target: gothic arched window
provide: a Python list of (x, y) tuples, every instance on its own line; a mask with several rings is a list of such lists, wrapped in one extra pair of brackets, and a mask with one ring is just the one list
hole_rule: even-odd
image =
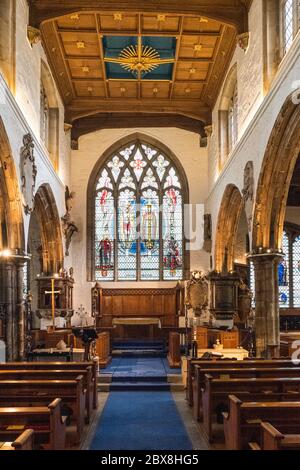
[(178, 280), (183, 278), (184, 268), (184, 248), (183, 225), (184, 192), (183, 183), (179, 172), (171, 158), (160, 150), (140, 141), (136, 141), (130, 145), (121, 148), (107, 158), (97, 175), (94, 196), (93, 276), (95, 280), (125, 280), (129, 281), (164, 280)]

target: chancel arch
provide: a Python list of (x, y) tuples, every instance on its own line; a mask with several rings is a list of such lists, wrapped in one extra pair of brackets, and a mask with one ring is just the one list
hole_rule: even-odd
[(248, 240), (248, 232), (243, 200), (242, 196), (238, 188), (234, 184), (229, 184), (226, 188), (223, 196), (219, 212), (217, 225), (215, 247), (215, 269), (219, 272), (230, 272), (234, 270), (235, 264), (246, 264), (246, 255)]
[(94, 167), (89, 181), (87, 203), (87, 258), (88, 280), (103, 281), (107, 280), (114, 281), (177, 281), (185, 278), (189, 268), (189, 260), (185, 249), (184, 226), (184, 205), (188, 203), (188, 187), (184, 170), (175, 155), (161, 143), (144, 135), (136, 133), (118, 142), (105, 152)]

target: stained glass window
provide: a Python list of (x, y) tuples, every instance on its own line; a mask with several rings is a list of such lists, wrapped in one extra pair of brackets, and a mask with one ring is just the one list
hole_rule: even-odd
[(177, 280), (183, 277), (184, 244), (183, 233), (183, 210), (184, 200), (182, 190), (182, 183), (179, 172), (170, 158), (159, 150), (141, 142), (137, 142), (114, 153), (104, 164), (99, 173), (95, 187), (95, 213), (94, 252), (95, 280)]

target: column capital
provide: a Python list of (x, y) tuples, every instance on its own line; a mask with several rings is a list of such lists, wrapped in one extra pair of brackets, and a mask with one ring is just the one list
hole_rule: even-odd
[(248, 254), (247, 257), (248, 260), (253, 262), (254, 263), (264, 262), (269, 261), (271, 262), (275, 260), (281, 261), (280, 260), (284, 258), (284, 254), (282, 250), (278, 250), (262, 248), (259, 248), (259, 249)]

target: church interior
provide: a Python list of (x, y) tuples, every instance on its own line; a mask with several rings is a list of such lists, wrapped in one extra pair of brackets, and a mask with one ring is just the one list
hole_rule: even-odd
[(42, 450), (151, 451), (300, 450), (300, 58), (300, 5), (298, 0), (146, 0), (50, 0), (0, 0), (0, 450)]

